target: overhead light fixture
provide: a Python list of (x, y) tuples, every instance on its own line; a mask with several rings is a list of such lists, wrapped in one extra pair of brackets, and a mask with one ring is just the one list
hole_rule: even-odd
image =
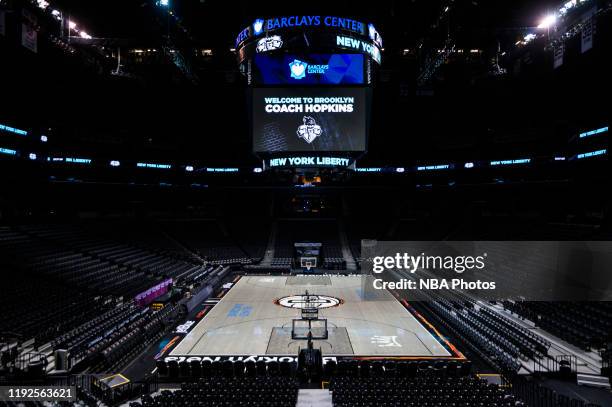
[(557, 17), (553, 14), (552, 14), (543, 18), (539, 25), (538, 24), (537, 28), (542, 29), (547, 29), (554, 25), (556, 23)]

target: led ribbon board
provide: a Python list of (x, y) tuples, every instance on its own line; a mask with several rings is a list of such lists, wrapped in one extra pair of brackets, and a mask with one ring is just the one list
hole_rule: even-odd
[(373, 24), (359, 21), (349, 18), (330, 16), (291, 16), (265, 19), (256, 19), (252, 24), (241, 31), (236, 39), (236, 49), (239, 62), (243, 62), (257, 53), (263, 53), (288, 48), (295, 49), (302, 46), (312, 49), (321, 49), (333, 51), (338, 48), (351, 50), (366, 54), (380, 64), (381, 58), (382, 38)]
[(381, 49), (374, 42), (367, 38), (348, 34), (340, 33), (316, 32), (308, 35), (307, 41), (303, 34), (295, 33), (291, 35), (287, 34), (262, 37), (256, 41), (249, 42), (236, 49), (238, 62), (242, 63), (247, 60), (252, 59), (259, 54), (265, 54), (277, 51), (306, 48), (319, 50), (320, 52), (341, 54), (346, 53), (360, 53), (369, 56), (375, 63), (380, 64), (382, 60)]
[(235, 42), (237, 47), (249, 39), (273, 32), (279, 30), (329, 29), (347, 31), (356, 34), (369, 37), (373, 41), (379, 46), (382, 46), (382, 38), (372, 23), (368, 24), (351, 18), (332, 16), (309, 15), (307, 16), (288, 16), (276, 17), (265, 19), (257, 19), (250, 25), (242, 30), (238, 35)]
[(271, 168), (308, 167), (348, 167), (351, 161), (349, 158), (343, 157), (321, 156), (294, 156), (290, 157), (280, 157), (271, 159), (267, 161), (267, 166)]

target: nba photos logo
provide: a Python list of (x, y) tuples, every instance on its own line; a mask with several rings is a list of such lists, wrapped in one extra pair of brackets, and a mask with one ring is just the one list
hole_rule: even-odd
[(309, 144), (313, 142), (316, 138), (322, 135), (323, 131), (320, 125), (316, 123), (315, 119), (309, 116), (303, 116), (303, 124), (298, 127), (297, 133), (298, 137), (305, 141)]

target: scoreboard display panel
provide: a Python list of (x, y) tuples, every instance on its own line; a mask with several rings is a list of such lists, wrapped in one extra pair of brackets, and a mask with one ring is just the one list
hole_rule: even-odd
[(361, 152), (366, 150), (367, 126), (367, 119), (369, 112), (368, 89), (335, 87), (317, 88), (288, 87), (286, 88), (253, 88), (252, 93), (252, 121), (253, 151), (258, 153), (297, 152)]
[(364, 54), (313, 54), (303, 55), (279, 53), (275, 54), (256, 54), (253, 59), (252, 72), (252, 82), (257, 85), (364, 85)]

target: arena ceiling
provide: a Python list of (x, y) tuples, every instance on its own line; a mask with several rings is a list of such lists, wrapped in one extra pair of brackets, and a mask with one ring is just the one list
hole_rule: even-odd
[[(464, 46), (477, 46), (488, 40), (491, 35), (496, 38), (504, 37), (503, 31), (512, 32), (523, 27), (532, 27), (548, 11), (559, 5), (559, 1), (507, 0), (496, 1), (478, 0), (386, 0), (374, 2), (332, 1), (317, 0), (305, 2), (267, 1), (170, 0), (171, 7), (182, 20), (196, 42), (209, 47), (231, 45), (236, 33), (255, 18), (265, 16), (305, 14), (319, 14), (345, 16), (369, 20), (376, 23), (389, 46), (403, 48), (415, 45), (419, 39), (429, 34), (446, 7), (451, 7), (453, 20), (457, 20), (466, 41), (472, 40)], [(61, 0), (52, 3), (68, 12), (95, 36), (107, 37), (156, 39), (160, 35), (165, 35), (165, 29), (157, 17), (155, 2), (151, 0), (128, 1), (116, 0), (90, 0), (85, 2), (73, 0)]]
[[(486, 71), (497, 54), (513, 51), (516, 40), (560, 2), (554, 1), (501, 0), (497, 1), (473, 0), (436, 1), (428, 0), (383, 0), (372, 3), (348, 1), (310, 1), (306, 3), (270, 1), (168, 0), (186, 32), (176, 36), (176, 46), (182, 50), (211, 49), (214, 56), (193, 64), (200, 81), (197, 86), (185, 81), (172, 65), (133, 67), (134, 79), (94, 74), (75, 60), (52, 59), (42, 52), (35, 56), (21, 54), (5, 67), (22, 89), (4, 111), (26, 124), (36, 117), (41, 128), (53, 127), (58, 149), (82, 148), (86, 151), (120, 150), (127, 156), (146, 155), (152, 158), (181, 157), (213, 161), (231, 157), (243, 162), (257, 162), (251, 152), (245, 86), (230, 50), (238, 32), (255, 18), (274, 15), (321, 14), (347, 16), (375, 22), (384, 40), (383, 63), (376, 88), (368, 159), (372, 164), (399, 163), (406, 159), (456, 158), (462, 154), (488, 156), (514, 149), (507, 141), (517, 140), (518, 147), (536, 153), (542, 148), (548, 151), (567, 141), (561, 110), (565, 101), (585, 89), (597, 90), (600, 75), (592, 70), (582, 83), (575, 81), (566, 89), (559, 88), (553, 81), (564, 82), (563, 77), (539, 73), (518, 84), (488, 77)], [(167, 31), (165, 16), (153, 0), (58, 0), (49, 2), (66, 13), (94, 38), (108, 39), (112, 53), (121, 46), (124, 53), (132, 46), (155, 47), (163, 44)], [(403, 49), (415, 50), (422, 44), (434, 51), (450, 32), (458, 48), (483, 50), (476, 64), (447, 64), (435, 75), (435, 98), (419, 97), (416, 80), (423, 61), (417, 56), (403, 57)], [(549, 95), (547, 109), (525, 108), (543, 94)], [(448, 5), (450, 11), (441, 24), (438, 20)], [(584, 103), (576, 108), (593, 110), (597, 108)], [(32, 105), (24, 117), (23, 105)], [(606, 64), (596, 69), (605, 72)]]

